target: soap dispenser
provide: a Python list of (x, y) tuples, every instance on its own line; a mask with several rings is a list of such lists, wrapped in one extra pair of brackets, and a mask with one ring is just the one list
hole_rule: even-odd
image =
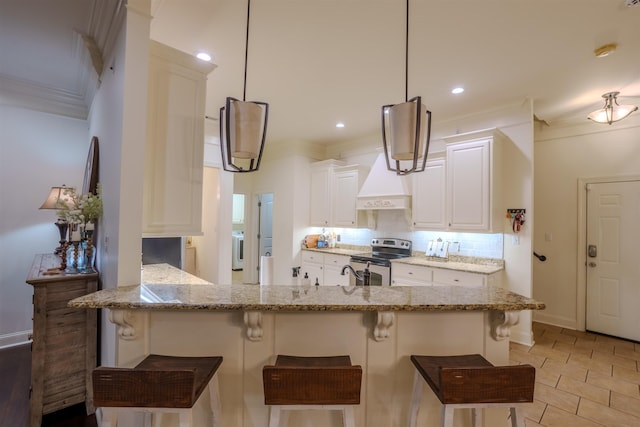
[(295, 286), (299, 286), (300, 278), (299, 279), (300, 268), (302, 267), (292, 267), (292, 285)]
[(311, 286), (310, 279), (307, 272), (305, 272), (304, 277), (302, 280), (302, 285), (305, 286)]

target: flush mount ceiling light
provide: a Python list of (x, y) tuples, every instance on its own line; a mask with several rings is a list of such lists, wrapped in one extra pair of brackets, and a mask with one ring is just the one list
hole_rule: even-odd
[(388, 170), (394, 171), (399, 175), (405, 175), (415, 172), (421, 172), (425, 170), (430, 138), (431, 122), (431, 113), (422, 102), (420, 95), (408, 100), (408, 60), (409, 38), (409, 0), (406, 2), (405, 65), (405, 103), (382, 105), (382, 128), (383, 146)]
[(259, 169), (265, 141), (269, 107), (268, 103), (257, 101), (246, 101), (246, 90), (249, 30), (250, 18), (251, 0), (247, 1), (247, 16), (244, 71), (244, 85), (242, 101), (232, 97), (227, 97), (225, 105), (220, 110), (220, 144), (224, 170), (232, 172), (253, 172)]
[(601, 95), (605, 100), (605, 104), (603, 108), (594, 111), (588, 115), (588, 119), (598, 123), (607, 124), (611, 125), (612, 123), (623, 119), (638, 109), (638, 106), (628, 105), (618, 105), (617, 98), (619, 92), (615, 91)]
[(594, 50), (594, 55), (599, 58), (602, 58), (610, 55), (615, 52), (617, 48), (617, 44), (615, 43), (611, 43), (599, 47)]

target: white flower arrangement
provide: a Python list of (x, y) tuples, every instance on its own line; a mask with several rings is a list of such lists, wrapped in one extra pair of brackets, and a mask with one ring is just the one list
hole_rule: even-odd
[(92, 229), (95, 221), (102, 215), (103, 207), (101, 196), (102, 192), (100, 183), (98, 182), (95, 195), (91, 193), (81, 194), (77, 193), (74, 188), (65, 189), (63, 193), (66, 197), (66, 200), (62, 199), (58, 199), (56, 205), (58, 209), (57, 213), (59, 217), (65, 220), (70, 224), (79, 224), (85, 226), (91, 224)]

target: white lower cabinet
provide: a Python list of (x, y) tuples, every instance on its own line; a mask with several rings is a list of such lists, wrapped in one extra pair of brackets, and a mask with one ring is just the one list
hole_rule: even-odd
[(349, 264), (350, 257), (346, 255), (340, 255), (327, 253), (325, 254), (313, 251), (302, 251), (302, 266), (300, 274), (303, 279), (306, 272), (310, 278), (311, 286), (315, 284), (317, 277), (319, 285), (341, 285), (345, 286), (349, 285), (349, 274), (341, 275), (342, 266)]
[(472, 273), (455, 270), (441, 269), (434, 269), (433, 276), (433, 285), (454, 285), (477, 286), (482, 286), (486, 284), (485, 282), (486, 275), (476, 273)]
[(397, 286), (401, 285), (416, 286), (432, 286), (433, 268), (399, 263), (392, 263), (391, 274), (392, 279), (391, 284)]
[(338, 285), (349, 286), (350, 273), (349, 270), (345, 270), (345, 275), (341, 275), (342, 268), (349, 264), (350, 258), (349, 256), (330, 254), (324, 254), (324, 284), (329, 285)]
[(464, 271), (424, 266), (394, 262), (391, 269), (392, 285), (400, 286), (404, 285), (415, 286), (448, 285), (479, 286), (483, 286), (489, 284), (500, 284), (499, 273), (487, 274), (468, 272)]

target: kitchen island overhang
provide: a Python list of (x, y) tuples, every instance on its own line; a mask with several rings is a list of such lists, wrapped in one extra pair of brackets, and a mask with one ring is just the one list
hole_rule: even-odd
[[(362, 398), (355, 410), (356, 424), (371, 427), (398, 427), (407, 425), (413, 378), (413, 368), (409, 359), (410, 354), (480, 354), (496, 365), (509, 363), (509, 330), (517, 321), (519, 311), (544, 309), (544, 304), (497, 287), (433, 286), (421, 287), (378, 287), (218, 285), (189, 280), (179, 284), (168, 280), (103, 290), (72, 300), (72, 307), (91, 309), (106, 308), (122, 342), (118, 351), (119, 366), (126, 366), (151, 353), (183, 356), (220, 355), (225, 360), (220, 369), (220, 385), (222, 405), (222, 425), (233, 427), (253, 427), (267, 425), (270, 413), (263, 399), (262, 368), (280, 354), (324, 356), (349, 354), (353, 363), (363, 366)], [(287, 426), (337, 427), (342, 425), (341, 418), (330, 411), (292, 411)], [(439, 400), (425, 392), (418, 425), (439, 426)], [(504, 410), (490, 409), (483, 412), (484, 425), (498, 425), (508, 415)], [(199, 403), (194, 415), (195, 425), (210, 425), (211, 414), (206, 403)], [(470, 414), (462, 411), (457, 416), (456, 427), (469, 422)], [(145, 279), (150, 279), (151, 268), (145, 267)], [(162, 426), (171, 425), (171, 420), (160, 420)]]
[(519, 310), (541, 310), (546, 306), (542, 303), (493, 285), (481, 286), (446, 285), (426, 286), (350, 286), (278, 286), (195, 284), (161, 284), (126, 286), (103, 290), (72, 300), (69, 305), (75, 308), (104, 308), (112, 310), (111, 321), (118, 325), (120, 337), (127, 339), (135, 338), (135, 329), (126, 319), (126, 311), (134, 310), (157, 311), (243, 311), (248, 339), (257, 340), (262, 336), (261, 314), (265, 312), (376, 312), (378, 320), (372, 335), (377, 341), (387, 338), (395, 312), (491, 311), (492, 336), (496, 339), (503, 339), (509, 336), (509, 327), (517, 323)]

